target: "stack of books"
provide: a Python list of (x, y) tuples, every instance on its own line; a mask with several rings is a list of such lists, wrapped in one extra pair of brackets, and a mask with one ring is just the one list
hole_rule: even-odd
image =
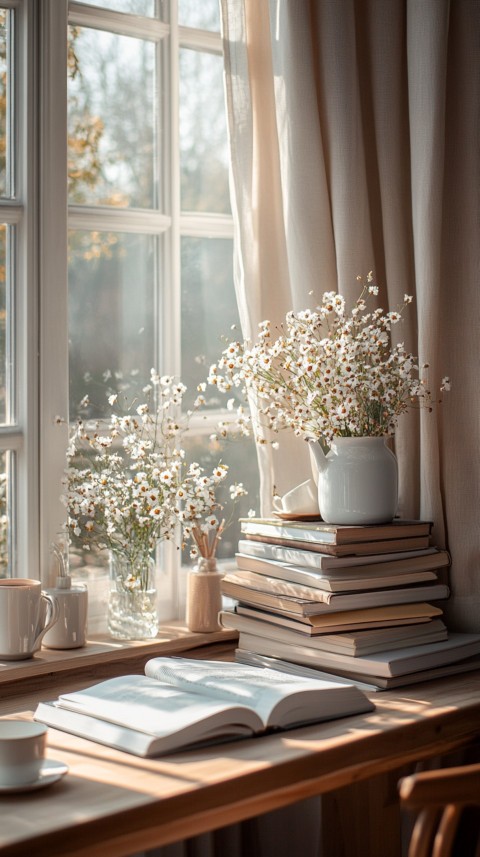
[(334, 675), (376, 689), (398, 686), (480, 666), (480, 635), (449, 633), (442, 619), (443, 611), (436, 602), (449, 598), (449, 587), (441, 579), (450, 563), (449, 553), (430, 544), (431, 522), (396, 520), (388, 524), (365, 526), (329, 525), (317, 520), (289, 521), (277, 519), (241, 519), (241, 536), (236, 557), (236, 569), (225, 576), (222, 582), (222, 593), (236, 602), (234, 610), (221, 612), (221, 624), (240, 633), (236, 658), (238, 662), (278, 668), (304, 675)]

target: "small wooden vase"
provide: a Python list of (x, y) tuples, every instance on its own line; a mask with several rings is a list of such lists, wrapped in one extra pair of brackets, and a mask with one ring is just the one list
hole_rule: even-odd
[(217, 571), (216, 557), (208, 558), (201, 557), (196, 567), (189, 572), (187, 582), (186, 624), (189, 630), (196, 632), (210, 633), (221, 629), (218, 617), (222, 604), (220, 585), (223, 575)]

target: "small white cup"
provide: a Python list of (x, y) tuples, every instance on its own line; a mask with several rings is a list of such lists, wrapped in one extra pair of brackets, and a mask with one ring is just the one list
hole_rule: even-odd
[(9, 788), (19, 787), (33, 783), (38, 779), (45, 755), (47, 730), (46, 725), (35, 722), (16, 720), (0, 719), (0, 787)]
[(23, 578), (8, 578), (0, 580), (0, 660), (17, 660), (29, 658), (40, 648), (42, 639), (47, 630), (54, 624), (58, 616), (58, 604), (56, 599), (42, 591), (41, 584), (38, 580)]
[(274, 507), (279, 513), (301, 515), (319, 515), (319, 510), (317, 490), (315, 485), (311, 479), (309, 479), (294, 487), (280, 498), (274, 498)]
[(58, 603), (59, 612), (58, 619), (44, 636), (42, 645), (47, 648), (56, 649), (68, 649), (81, 647), (85, 645), (86, 641), (88, 609), (88, 594), (86, 586), (81, 583), (70, 588), (62, 589), (56, 588), (45, 591), (54, 597)]

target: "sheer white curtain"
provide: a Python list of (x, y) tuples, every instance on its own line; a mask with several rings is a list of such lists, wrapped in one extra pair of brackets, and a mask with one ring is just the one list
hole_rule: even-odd
[[(280, 321), (288, 310), (314, 306), (325, 289), (337, 289), (351, 300), (357, 296), (356, 276), (372, 270), (381, 288), (380, 303), (395, 307), (406, 293), (415, 295), (414, 310), (401, 331), (406, 347), (430, 363), (430, 381), (436, 387), (446, 373), (454, 380), (451, 393), (434, 413), (412, 414), (402, 422), (395, 440), (400, 469), (400, 513), (434, 520), (434, 540), (448, 545), (452, 555), (452, 596), (447, 609), (450, 627), (480, 632), (480, 356), (479, 213), (480, 1), (476, 0), (269, 0), (221, 0), (225, 53), (226, 87), (232, 159), (232, 192), (239, 252), (236, 262), (236, 283), (244, 335), (254, 335), (259, 320)], [(312, 800), (265, 817), (156, 851), (164, 857), (261, 857), (321, 854), (320, 801)], [(272, 457), (265, 447), (260, 448), (264, 508), (268, 509), (274, 483), (282, 493), (309, 475), (309, 463), (303, 443), (292, 438)]]
[[(400, 514), (434, 520), (434, 541), (448, 546), (452, 554), (452, 597), (447, 608), (451, 627), (480, 631), (480, 528), (478, 520), (480, 494), (479, 321), (479, 207), (480, 2), (474, 0), (248, 0), (222, 0), (227, 99), (232, 159), (232, 191), (239, 249), (236, 270), (236, 284), (244, 335), (254, 336), (259, 320), (281, 321), (286, 311), (315, 305), (324, 290), (334, 288), (352, 300), (357, 294), (356, 276), (372, 270), (380, 287), (379, 304), (395, 308), (407, 293), (416, 296), (411, 312), (399, 332), (407, 347), (430, 364), (429, 381), (437, 390), (444, 375), (451, 375), (454, 387), (434, 413), (412, 413), (401, 422), (395, 441), (400, 471)], [(268, 512), (274, 484), (281, 494), (309, 475), (309, 464), (302, 441), (282, 437), (279, 453), (260, 448), (263, 509)]]

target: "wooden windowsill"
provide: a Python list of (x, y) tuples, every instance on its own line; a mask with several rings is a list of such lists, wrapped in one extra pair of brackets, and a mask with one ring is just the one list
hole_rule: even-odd
[(147, 641), (118, 641), (104, 634), (91, 636), (84, 647), (67, 650), (56, 650), (43, 648), (31, 658), (18, 661), (0, 661), (0, 685), (2, 697), (25, 692), (30, 683), (35, 684), (39, 678), (49, 676), (56, 679), (76, 677), (93, 673), (100, 678), (125, 672), (143, 672), (144, 664), (149, 658), (162, 655), (169, 656), (191, 652), (192, 656), (205, 657), (213, 657), (231, 650), (238, 637), (235, 631), (223, 630), (211, 633), (197, 633), (189, 631), (182, 622), (177, 621), (162, 625), (160, 632), (155, 639)]

